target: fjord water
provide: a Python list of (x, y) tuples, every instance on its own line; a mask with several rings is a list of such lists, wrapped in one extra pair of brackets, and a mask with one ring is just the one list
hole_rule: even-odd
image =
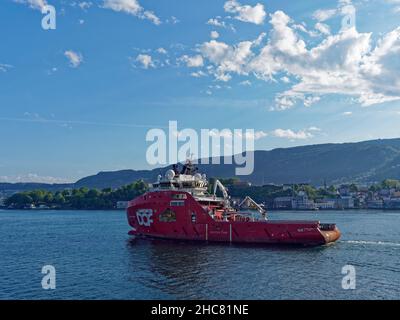
[[(270, 212), (270, 219), (313, 219), (337, 223), (343, 234), (339, 242), (332, 245), (314, 248), (187, 243), (173, 241), (133, 240), (126, 234), (129, 230), (124, 211), (0, 211), (0, 299), (400, 299), (400, 212), (362, 211), (301, 212)], [(56, 269), (56, 290), (44, 290), (41, 286), (41, 268), (45, 265), (53, 265)], [(356, 290), (342, 290), (342, 267), (349, 264), (356, 267)]]

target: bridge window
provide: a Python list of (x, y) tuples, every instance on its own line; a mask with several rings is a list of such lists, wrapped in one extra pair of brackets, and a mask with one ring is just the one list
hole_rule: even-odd
[(183, 201), (171, 201), (170, 204), (170, 206), (174, 206), (177, 207), (181, 206), (185, 206), (185, 202)]
[(172, 194), (172, 199), (176, 199), (178, 200), (183, 199), (187, 199), (187, 195), (185, 194)]
[(159, 221), (162, 222), (175, 222), (176, 220), (176, 213), (169, 208), (167, 209), (159, 215)]

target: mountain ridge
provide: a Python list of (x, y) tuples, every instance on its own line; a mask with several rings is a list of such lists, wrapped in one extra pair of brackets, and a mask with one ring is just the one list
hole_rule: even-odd
[[(270, 150), (261, 150), (255, 151), (255, 170), (250, 176), (238, 176), (244, 181), (248, 181), (256, 185), (271, 184), (300, 183), (309, 183), (315, 185), (347, 183), (356, 183), (365, 184), (377, 182), (387, 178), (400, 179), (400, 138), (382, 139), (354, 142), (318, 144), (285, 148), (278, 148)], [(29, 188), (30, 185), (39, 185), (44, 188), (57, 189), (61, 187), (85, 187), (102, 189), (108, 187), (116, 188), (133, 182), (142, 179), (147, 182), (155, 181), (158, 175), (164, 173), (170, 166), (148, 170), (134, 170), (102, 171), (96, 174), (80, 179), (72, 184), (54, 185), (36, 184), (8, 184), (8, 186)], [(198, 164), (199, 171), (210, 177), (228, 178), (235, 176), (236, 165), (224, 164), (221, 159), (221, 165), (205, 164)], [(7, 184), (0, 183), (0, 191)]]

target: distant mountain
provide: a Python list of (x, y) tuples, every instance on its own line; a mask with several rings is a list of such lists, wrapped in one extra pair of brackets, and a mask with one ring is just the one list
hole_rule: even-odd
[[(325, 180), (328, 184), (334, 184), (350, 182), (365, 183), (377, 182), (387, 178), (400, 179), (400, 139), (387, 139), (353, 143), (333, 144), (325, 144), (276, 149), (269, 151), (255, 151), (255, 169), (252, 175), (240, 178), (258, 185), (272, 183), (278, 184), (289, 183), (309, 183), (322, 186)], [(100, 187), (110, 186), (115, 187), (140, 179), (150, 182), (155, 181), (158, 175), (166, 171), (169, 167), (163, 169), (145, 170), (140, 171), (128, 170), (112, 172), (100, 172), (99, 174), (81, 179), (76, 184), (77, 186)], [(236, 165), (215, 165), (211, 164), (205, 165), (198, 165), (200, 171), (205, 173), (210, 177), (219, 177), (226, 178), (235, 176)]]
[[(309, 183), (315, 185), (323, 185), (324, 181), (330, 184), (335, 184), (352, 182), (361, 183), (370, 183), (380, 181), (387, 178), (400, 179), (400, 139), (384, 139), (353, 143), (333, 144), (325, 144), (276, 149), (269, 151), (255, 151), (255, 169), (252, 175), (240, 177), (241, 179), (257, 185), (272, 183), (278, 184), (289, 183)], [(140, 179), (150, 182), (156, 181), (158, 175), (164, 173), (169, 167), (161, 169), (147, 170), (128, 170), (109, 172), (103, 172), (81, 179), (68, 187), (77, 187), (104, 188), (109, 187), (116, 188)], [(236, 165), (223, 164), (219, 165), (200, 165), (199, 170), (211, 177), (217, 177), (226, 178), (235, 176)], [(39, 185), (44, 189), (60, 187), (60, 185)], [(3, 184), (0, 184), (1, 192)], [(22, 185), (18, 183), (15, 187)], [(25, 189), (28, 184), (24, 184)]]
[(60, 191), (69, 188), (73, 188), (75, 184), (57, 184), (35, 183), (4, 183), (0, 182), (0, 192), (2, 191), (6, 191), (11, 193), (16, 192), (28, 191), (32, 190), (36, 190), (40, 189), (52, 191)]
[(154, 170), (142, 170), (138, 171), (132, 170), (126, 170), (107, 172), (100, 172), (95, 175), (86, 177), (79, 180), (75, 183), (75, 187), (83, 187), (98, 188), (100, 189), (109, 187), (116, 188), (133, 182), (141, 179), (147, 182), (151, 182), (156, 180), (158, 175), (160, 171), (158, 168)]

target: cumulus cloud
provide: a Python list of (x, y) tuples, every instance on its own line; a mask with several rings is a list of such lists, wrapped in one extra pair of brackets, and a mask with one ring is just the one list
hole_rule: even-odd
[(208, 25), (217, 26), (217, 27), (221, 27), (225, 28), (226, 27), (226, 23), (223, 21), (222, 21), (218, 18), (210, 18), (207, 22)]
[(266, 45), (257, 51), (257, 41), (242, 41), (235, 45), (230, 45), (221, 41), (213, 40), (199, 45), (199, 51), (209, 64), (209, 71), (217, 80), (229, 81), (234, 74), (243, 75), (254, 74), (257, 78), (267, 81), (275, 81), (275, 77), (280, 77), (284, 74), (293, 79), (290, 89), (280, 93), (276, 97), (276, 109), (287, 109), (293, 107), (299, 101), (308, 106), (319, 101), (321, 96), (329, 94), (336, 94), (354, 97), (363, 107), (400, 99), (400, 65), (399, 61), (400, 47), (400, 27), (382, 36), (377, 43), (373, 44), (371, 33), (359, 33), (355, 27), (344, 29), (336, 34), (328, 34), (325, 29), (326, 39), (314, 46), (306, 43), (297, 33), (292, 20), (284, 11), (277, 11), (269, 16), (272, 28)]
[(304, 130), (294, 131), (290, 129), (275, 129), (271, 134), (272, 136), (280, 138), (284, 138), (292, 140), (305, 140), (313, 137), (313, 134), (309, 131), (311, 130)]
[(219, 38), (219, 33), (216, 31), (211, 31), (210, 35), (212, 39), (215, 39)]
[(319, 22), (315, 24), (315, 29), (319, 31), (321, 33), (325, 35), (330, 35), (331, 31), (330, 33), (330, 27), (326, 24)]
[(216, 66), (215, 70), (211, 70), (217, 79), (223, 81), (229, 81), (231, 77), (230, 73), (234, 73), (247, 75), (248, 73), (245, 69), (249, 61), (253, 54), (251, 48), (255, 43), (251, 41), (244, 41), (235, 46), (231, 46), (225, 43), (212, 40), (202, 44), (199, 50), (206, 59)]
[(285, 83), (290, 83), (290, 79), (286, 76), (282, 76), (284, 77), (281, 77), (281, 81)]
[(14, 0), (14, 2), (24, 4), (30, 5), (28, 6), (33, 9), (41, 10), (48, 4), (46, 0)]
[(258, 3), (253, 7), (249, 5), (242, 5), (236, 0), (230, 0), (225, 3), (224, 8), (226, 12), (234, 14), (234, 18), (241, 21), (246, 22), (253, 23), (258, 25), (263, 23), (266, 17), (266, 13), (264, 9), (264, 5)]
[(317, 31), (313, 30), (307, 30), (305, 23), (301, 23), (303, 24), (293, 24), (292, 27), (294, 30), (298, 30), (304, 33), (305, 33), (311, 37), (316, 37), (320, 34)]
[(145, 19), (149, 20), (156, 25), (161, 25), (161, 20), (156, 16), (154, 12), (150, 11), (144, 9), (137, 0), (103, 0), (103, 8), (110, 9), (117, 12), (123, 12), (137, 17), (141, 19)]
[(70, 50), (68, 50), (64, 52), (64, 56), (69, 60), (70, 64), (71, 67), (76, 68), (83, 62), (83, 57), (80, 53)]
[(168, 53), (167, 50), (161, 47), (156, 50), (156, 51), (161, 54), (167, 54)]
[(313, 18), (321, 22), (325, 21), (333, 17), (337, 13), (337, 9), (328, 9), (324, 10), (320, 9), (316, 11), (315, 11), (313, 15)]
[(217, 27), (232, 30), (230, 31), (236, 32), (236, 30), (233, 26), (232, 24), (227, 24), (224, 20), (223, 22), (222, 17), (218, 16), (214, 18), (210, 18), (206, 23), (208, 25), (215, 27)]
[(193, 56), (183, 55), (179, 60), (183, 62), (188, 66), (186, 67), (201, 67), (204, 65), (203, 58), (201, 55), (197, 55)]
[(136, 58), (136, 62), (140, 63), (141, 65), (144, 69), (155, 68), (155, 65), (151, 56), (146, 54), (139, 54)]

